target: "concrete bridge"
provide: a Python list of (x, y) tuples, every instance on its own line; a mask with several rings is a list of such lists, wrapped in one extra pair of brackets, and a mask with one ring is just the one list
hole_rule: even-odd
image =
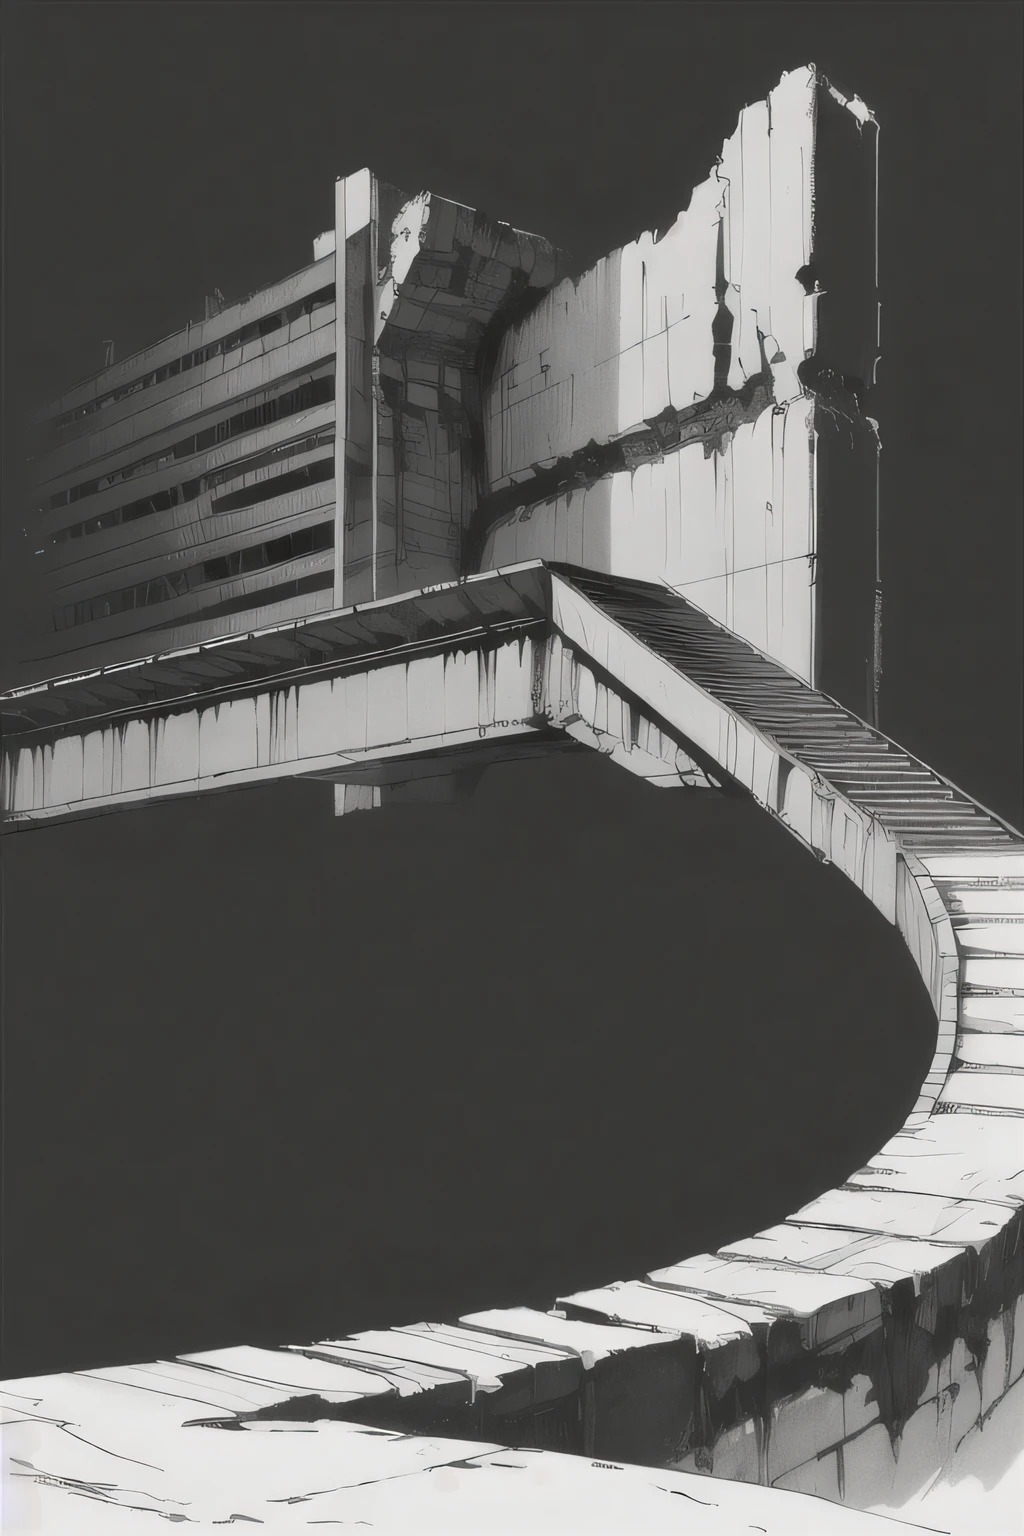
[[(764, 222), (755, 197), (722, 213), (720, 172), (668, 238), (641, 241), (508, 323), (499, 340), (487, 422), (490, 485), (464, 532), (479, 569), (356, 602), (183, 637), (148, 654), (89, 659), (76, 673), (30, 681), (4, 695), (3, 806), (7, 831), (294, 776), (325, 781), (342, 815), (403, 798), (440, 799), (469, 791), (480, 768), (509, 756), (592, 748), (659, 788), (747, 795), (819, 860), (837, 866), (900, 933), (925, 984), (936, 1019), (935, 1054), (906, 1125), (863, 1167), (768, 1231), (664, 1268), (552, 1299), (550, 1311), (513, 1308), (329, 1339), (5, 1383), (0, 1400), (23, 1449), (8, 1486), (55, 1530), (88, 1529), (84, 1508), (110, 1522), (110, 1505), (184, 1521), (390, 1519), (399, 1525), (470, 1483), (478, 1525), (506, 1506), (531, 1521), (557, 1496), (589, 1530), (612, 1518), (635, 1529), (853, 1531), (951, 1467), (959, 1449), (1024, 1374), (1024, 1175), (1019, 1154), (1024, 1103), (1024, 836), (881, 733), (877, 723), (880, 599), (874, 562), (877, 430), (861, 409), (873, 365), (873, 284), (815, 279), (803, 181), (773, 180), (782, 239), (770, 276), (758, 268)], [(814, 98), (864, 130), (868, 111), (802, 71), (780, 86), (767, 164), (784, 164), (786, 110), (802, 134)], [(678, 352), (669, 310), (697, 270), (708, 346)], [(360, 502), (364, 586), (376, 591), (383, 519), (370, 432), (371, 493)], [(433, 300), (402, 292), (425, 275), (394, 261), (388, 316)], [(431, 227), (424, 207), (395, 215), (396, 240)], [(336, 250), (353, 238), (348, 193), (340, 195)], [(618, 348), (602, 358), (604, 323)], [(853, 550), (856, 580), (842, 583)]]

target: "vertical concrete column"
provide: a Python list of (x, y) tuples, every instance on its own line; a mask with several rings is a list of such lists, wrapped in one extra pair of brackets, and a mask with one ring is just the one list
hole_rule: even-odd
[(335, 185), (335, 320), (336, 342), (335, 383), (335, 443), (334, 447), (335, 503), (334, 606), (344, 606), (344, 570), (345, 478), (347, 413), (346, 327), (345, 323), (347, 286), (346, 215), (346, 178), (337, 178)]
[(380, 356), (376, 332), (379, 305), (377, 301), (377, 292), (379, 275), (378, 238), (379, 210), (378, 185), (376, 176), (369, 172), (370, 189), (369, 236), (370, 253), (367, 292), (367, 346), (371, 349), (370, 366), (370, 451), (371, 545), (372, 597), (376, 601), (378, 594), (378, 418), (380, 392)]
[[(346, 570), (345, 518), (364, 522), (373, 512), (365, 507), (366, 480), (370, 473), (373, 436), (367, 422), (375, 421), (375, 405), (370, 396), (369, 346), (375, 275), (370, 254), (371, 218), (375, 195), (375, 179), (367, 168), (336, 181), (335, 208), (336, 274), (336, 422), (335, 455), (336, 506), (335, 523), (335, 601), (337, 605), (369, 598), (376, 580), (373, 560), (362, 590), (353, 587), (352, 572)], [(347, 467), (355, 460), (361, 465), (359, 487), (354, 487)], [(361, 529), (360, 538), (375, 546), (375, 527)]]

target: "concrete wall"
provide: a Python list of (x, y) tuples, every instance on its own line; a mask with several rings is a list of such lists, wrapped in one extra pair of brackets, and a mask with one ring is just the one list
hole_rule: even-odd
[(491, 220), (472, 209), (425, 192), (411, 198), (364, 170), (338, 184), (337, 219), (345, 227), (345, 298), (337, 301), (346, 318), (346, 459), (345, 508), (338, 537), (345, 554), (335, 594), (337, 604), (368, 601), (455, 578), (466, 569), (463, 540), (484, 489), (480, 373), (488, 336), (527, 294), (543, 292), (557, 277), (561, 259), (546, 240)]
[[(745, 108), (714, 169), (669, 230), (643, 235), (584, 274), (554, 288), (528, 318), (503, 336), (485, 404), (490, 525), (479, 567), (536, 557), (566, 560), (615, 574), (666, 582), (804, 677), (866, 712), (874, 604), (875, 437), (850, 390), (866, 368), (870, 384), (877, 331), (873, 242), (875, 125), (861, 102), (845, 103), (812, 66), (786, 75), (765, 101)], [(865, 249), (837, 248), (838, 217), (814, 189), (845, 175), (848, 161), (856, 168), (844, 213), (868, 235)], [(619, 443), (624, 451), (619, 473), (588, 463), (588, 446)], [(567, 485), (552, 496), (547, 485), (561, 464)], [(828, 605), (818, 602), (822, 577), (831, 584)], [(853, 589), (844, 607), (835, 589), (845, 584)], [(846, 433), (835, 442), (836, 417)]]
[(814, 485), (815, 406), (801, 397), (782, 410), (766, 409), (753, 422), (742, 424), (721, 451), (707, 456), (699, 442), (513, 514), (491, 535), (482, 564), (499, 566), (537, 557), (644, 580), (660, 579), (804, 678), (810, 681), (815, 623), (815, 508)]

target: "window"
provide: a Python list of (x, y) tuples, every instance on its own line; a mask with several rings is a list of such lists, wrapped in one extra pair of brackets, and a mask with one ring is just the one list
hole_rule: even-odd
[(160, 467), (163, 463), (192, 456), (220, 442), (249, 432), (333, 399), (335, 384), (333, 371), (286, 390), (197, 433), (191, 434), (153, 456), (51, 496), (49, 508), (54, 509), (92, 494), (124, 480)]
[[(50, 539), (53, 545), (167, 510), (174, 506), (192, 501), (205, 492), (286, 458), (333, 444), (335, 437), (333, 427), (300, 439), (291, 440), (263, 453), (240, 459), (231, 464), (113, 509), (99, 516), (57, 531)], [(294, 487), (283, 484), (274, 488), (276, 480), (287, 481), (291, 475), (285, 474), (258, 483), (212, 502), (211, 511), (226, 512), (255, 504)], [(293, 473), (297, 475), (309, 472), (309, 485), (333, 476), (333, 456)], [(234, 496), (244, 497), (234, 504)]]
[(264, 479), (218, 498), (211, 503), (211, 512), (224, 513), (240, 510), (280, 495), (306, 488), (333, 478), (334, 474), (334, 456)]
[(335, 301), (335, 287), (330, 285), (281, 311), (246, 326), (203, 348), (185, 355), (131, 383), (109, 392), (93, 401), (69, 411), (54, 419), (53, 425), (58, 431), (90, 414), (94, 413), (135, 393), (200, 365), (218, 355), (226, 354), (254, 339), (259, 339), (293, 323), (298, 318)]
[[(165, 602), (200, 587), (229, 580), (332, 548), (334, 544), (334, 522), (329, 520), (310, 527), (302, 528), (270, 540), (209, 559), (185, 570), (162, 575), (120, 590), (65, 606), (54, 615), (58, 629), (116, 615), (122, 612)], [(241, 606), (260, 606), (264, 600), (261, 592), (246, 597)], [(334, 575), (327, 573), (330, 582)]]

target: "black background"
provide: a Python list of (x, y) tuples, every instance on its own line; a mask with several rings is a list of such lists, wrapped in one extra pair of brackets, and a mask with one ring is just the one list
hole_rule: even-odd
[[(281, 1341), (531, 1299), (639, 1272), (774, 1222), (862, 1162), (910, 1109), (934, 1042), (922, 986), (894, 934), (834, 870), (822, 869), (749, 803), (659, 792), (587, 755), (492, 770), (467, 809), (407, 808), (334, 821), (328, 790), (302, 783), (179, 803), (4, 838), (5, 1376), (261, 1339)], [(425, 187), (547, 236), (586, 264), (684, 207), (745, 102), (762, 98), (783, 70), (813, 60), (881, 121), (882, 360), (876, 412), (881, 421), (885, 607), (882, 727), (1001, 815), (1021, 824), (1020, 9), (1017, 5), (330, 4), (8, 5), (4, 19), (4, 655), (16, 660), (30, 597), (22, 566), (22, 412), (96, 369), (111, 335), (121, 356), (180, 327), (217, 285), (231, 300), (308, 263), (313, 235), (332, 224), (333, 179), (365, 164), (409, 192)]]

